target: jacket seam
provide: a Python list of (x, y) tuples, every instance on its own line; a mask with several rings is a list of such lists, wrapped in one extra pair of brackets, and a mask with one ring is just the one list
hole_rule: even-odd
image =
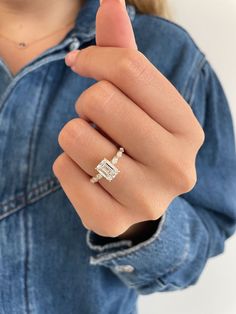
[(183, 93), (182, 93), (191, 108), (193, 103), (193, 101), (195, 94), (196, 87), (199, 80), (200, 74), (203, 67), (206, 62), (206, 60), (205, 55), (200, 55), (201, 57), (200, 59), (198, 54), (197, 53), (196, 59), (198, 59), (194, 62), (194, 66), (192, 68), (191, 74), (186, 82), (184, 86)]
[[(144, 241), (143, 242), (131, 247), (124, 250), (118, 252), (106, 253), (98, 253), (96, 258), (95, 259), (92, 255), (90, 258), (90, 263), (93, 264), (98, 264), (104, 261), (112, 261), (115, 257), (116, 261), (128, 256), (131, 253), (135, 255), (136, 254), (138, 255), (140, 249), (152, 244), (157, 240), (158, 240), (159, 235), (162, 231), (164, 227), (164, 223), (166, 219), (166, 212), (165, 212), (159, 224), (158, 228), (155, 233), (151, 238)], [(87, 236), (86, 238), (88, 246), (92, 249), (93, 249), (93, 245), (90, 244), (89, 239), (89, 232), (87, 232)]]
[(27, 214), (25, 211), (23, 214), (24, 236), (25, 251), (24, 260), (24, 273), (23, 277), (24, 285), (24, 294), (25, 308), (26, 314), (30, 314), (29, 303), (29, 289), (28, 280), (29, 262), (29, 232), (28, 223)]
[(197, 85), (197, 84), (199, 81), (201, 72), (207, 61), (206, 58), (203, 58), (200, 63), (198, 67), (198, 72), (197, 74), (199, 75), (196, 75), (192, 85), (192, 88), (189, 101), (191, 105), (192, 104), (193, 104), (194, 99), (195, 97), (195, 93)]
[(29, 74), (47, 64), (51, 62), (53, 62), (63, 60), (66, 54), (66, 52), (59, 52), (58, 54), (54, 55), (50, 55), (38, 61), (24, 69), (18, 76), (14, 77), (12, 82), (9, 85), (0, 99), (0, 113), (3, 111), (5, 104), (7, 100), (11, 94), (11, 92), (17, 85), (25, 75)]
[(0, 214), (0, 220), (1, 220), (14, 213), (27, 206), (28, 205), (33, 203), (39, 200), (49, 194), (56, 191), (61, 188), (60, 184), (56, 177), (50, 177), (52, 178), (48, 178), (42, 182), (42, 181), (38, 182), (28, 193), (20, 193), (13, 197), (10, 197), (7, 201), (0, 203), (0, 208), (2, 208), (2, 214)]
[[(154, 238), (149, 239), (145, 241), (139, 245), (126, 249), (124, 251), (112, 253), (100, 253), (95, 257), (91, 256), (90, 259), (90, 264), (93, 265), (98, 265), (106, 261), (110, 261), (115, 267), (117, 263), (125, 257), (128, 257), (131, 252), (133, 256), (138, 256), (139, 254), (139, 249), (148, 245), (151, 244), (157, 240), (160, 233), (164, 230), (165, 226), (164, 221), (166, 220), (166, 216), (167, 212), (165, 214), (165, 219), (162, 220), (160, 224)], [(190, 244), (188, 240), (189, 235), (190, 231), (189, 226), (186, 231), (186, 236), (185, 234), (184, 239), (186, 239), (186, 241), (183, 248), (183, 253), (181, 257), (171, 266), (167, 269), (165, 271), (161, 276), (165, 276), (170, 274), (174, 272), (180, 268), (187, 259), (189, 255), (190, 248)]]
[(46, 84), (46, 78), (49, 72), (49, 68), (50, 68), (48, 65), (47, 69), (44, 74), (43, 79), (43, 83), (39, 92), (39, 96), (37, 108), (35, 112), (34, 118), (33, 121), (33, 129), (30, 135), (29, 145), (29, 149), (27, 161), (28, 169), (27, 167), (26, 182), (26, 190), (28, 190), (28, 188), (30, 185), (32, 177), (33, 162), (35, 157), (35, 142), (38, 131), (38, 115), (42, 100), (43, 92), (44, 88)]

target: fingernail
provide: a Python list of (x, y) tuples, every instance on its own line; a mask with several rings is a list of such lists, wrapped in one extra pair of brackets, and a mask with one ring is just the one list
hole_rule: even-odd
[(65, 61), (66, 65), (71, 67), (74, 63), (78, 54), (80, 50), (74, 50), (70, 52), (65, 56)]
[[(127, 6), (125, 4), (125, 0), (116, 0), (119, 2), (124, 6)], [(102, 3), (106, 0), (100, 0), (100, 5), (102, 5)]]

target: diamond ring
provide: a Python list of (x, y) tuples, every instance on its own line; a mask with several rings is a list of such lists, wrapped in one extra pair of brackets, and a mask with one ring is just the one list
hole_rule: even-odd
[(117, 167), (114, 166), (122, 155), (124, 151), (124, 147), (120, 147), (116, 154), (112, 159), (111, 161), (105, 158), (100, 162), (98, 164), (95, 168), (98, 172), (98, 174), (90, 179), (90, 182), (95, 183), (100, 179), (103, 177), (107, 179), (107, 180), (111, 182), (116, 176), (120, 171)]

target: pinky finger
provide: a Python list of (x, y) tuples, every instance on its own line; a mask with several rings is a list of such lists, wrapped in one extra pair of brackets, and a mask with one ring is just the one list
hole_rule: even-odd
[(98, 183), (92, 184), (90, 181), (90, 176), (86, 173), (64, 152), (58, 156), (53, 165), (53, 171), (60, 183), (65, 193), (81, 219), (84, 226), (98, 234), (104, 236), (112, 237), (117, 236), (127, 230), (129, 226), (124, 221), (126, 216), (125, 213), (126, 209), (118, 202)]

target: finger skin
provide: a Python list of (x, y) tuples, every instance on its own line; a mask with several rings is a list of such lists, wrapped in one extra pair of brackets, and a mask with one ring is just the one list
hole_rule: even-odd
[[(116, 236), (122, 234), (132, 225), (138, 222), (131, 207), (125, 207), (119, 199), (128, 204), (125, 200), (136, 205), (138, 211), (143, 213), (141, 221), (157, 219), (165, 210), (178, 189), (182, 192), (185, 188), (185, 183), (179, 183), (184, 177), (189, 183), (189, 173), (187, 177), (183, 169), (183, 164), (193, 167), (180, 148), (185, 147), (184, 137), (188, 134), (191, 141), (193, 136), (189, 131), (195, 129), (200, 126), (190, 107), (175, 88), (142, 53), (138, 51), (131, 23), (124, 5), (115, 0), (104, 0), (97, 13), (96, 20), (96, 46), (91, 46), (80, 51), (70, 52), (75, 56), (74, 62), (70, 63), (72, 70), (82, 76), (93, 78), (98, 81), (106, 81), (111, 83), (136, 106), (143, 110), (155, 123), (160, 132), (159, 139), (164, 141), (164, 133), (171, 135), (183, 135), (180, 141), (175, 140), (176, 145), (166, 149), (157, 145), (157, 141), (145, 140), (137, 141), (137, 134), (126, 129), (124, 133), (115, 133), (114, 129), (122, 128), (121, 120), (125, 120), (123, 127), (128, 126), (128, 122), (133, 120), (134, 116), (127, 115), (127, 119), (122, 119), (122, 114), (113, 115), (114, 127), (103, 116), (93, 112), (90, 104), (90, 110), (84, 110), (84, 116), (95, 123), (113, 139), (120, 144), (122, 137), (127, 137), (141, 147), (139, 153), (143, 152), (151, 161), (158, 160), (160, 167), (158, 172), (152, 166), (146, 167), (146, 171), (141, 172), (137, 182), (135, 175), (139, 175), (138, 170), (133, 171), (129, 159), (134, 164), (138, 164), (134, 154), (133, 159), (121, 158), (119, 166), (124, 169), (113, 183), (117, 184), (116, 189), (112, 190), (112, 185), (104, 179), (102, 184), (92, 184), (89, 180), (93, 174), (89, 167), (93, 168), (93, 161), (89, 159), (89, 154), (92, 150), (88, 142), (83, 142), (85, 137), (76, 135), (76, 131), (69, 139), (60, 142), (65, 152), (59, 156), (53, 166), (53, 170), (60, 182), (65, 192), (87, 227), (104, 236)], [(140, 195), (120, 192), (128, 183), (135, 191), (140, 191)], [(101, 102), (101, 113), (112, 117), (112, 112)], [(154, 148), (148, 154), (144, 148), (146, 141)], [(113, 111), (117, 113), (122, 113), (122, 102)], [(77, 151), (77, 144), (75, 140), (80, 141), (80, 146), (86, 150)], [(143, 121), (138, 121), (138, 127), (146, 130)], [(158, 132), (146, 133), (153, 139)], [(157, 148), (162, 158), (156, 158)], [(127, 147), (128, 151), (131, 146), (131, 142)], [(90, 166), (85, 163), (89, 160)], [(130, 173), (126, 172), (128, 166)], [(111, 221), (111, 226), (106, 223)], [(100, 146), (99, 152), (103, 151)], [(130, 108), (126, 107), (126, 112)], [(177, 155), (178, 162), (175, 161)], [(112, 109), (113, 103), (110, 103)]]
[[(122, 207), (117, 201), (98, 184), (93, 184), (89, 181), (90, 176), (83, 171), (64, 151), (63, 153), (58, 156), (53, 165), (53, 170), (59, 181), (63, 189), (85, 226), (99, 234), (105, 236), (112, 236), (113, 232), (115, 237), (128, 229), (127, 224), (131, 224), (126, 214), (127, 209)], [(109, 228), (112, 224), (113, 228)], [(107, 224), (108, 220), (110, 224)]]
[(172, 135), (160, 126), (153, 120), (140, 108), (135, 104), (125, 95), (121, 91), (108, 81), (99, 81), (81, 94), (76, 103), (76, 112), (84, 119), (92, 121), (110, 137), (113, 141), (126, 149), (126, 154), (138, 162), (155, 167), (155, 165), (160, 164), (161, 156), (161, 152), (171, 150), (167, 148), (174, 146)]
[(102, 4), (99, 8), (97, 12), (96, 19), (96, 45), (101, 46), (126, 47), (129, 48), (137, 49), (135, 38), (130, 19), (123, 1), (123, 4), (116, 0), (104, 0)]
[(94, 45), (79, 51), (74, 61), (74, 65), (70, 68), (81, 76), (93, 78), (98, 81), (103, 80), (109, 81), (118, 88), (138, 106), (144, 110), (149, 116), (169, 132), (179, 134), (188, 133), (195, 128), (199, 129), (200, 125), (189, 105), (182, 96), (167, 78), (141, 53), (132, 49), (111, 47), (99, 47)]
[[(59, 144), (68, 156), (84, 171), (89, 175), (93, 176), (97, 174), (95, 168), (99, 162), (105, 158), (111, 160), (118, 150), (118, 148), (114, 146), (108, 141), (85, 121), (81, 118), (76, 118), (67, 123), (59, 134)], [(118, 161), (116, 165), (120, 172), (111, 182), (108, 181), (104, 178), (100, 179), (96, 184), (100, 185), (116, 200), (125, 207), (130, 209), (127, 212), (133, 220), (140, 220), (144, 218), (144, 209), (147, 205), (146, 194), (148, 196), (149, 182), (144, 183), (147, 177), (144, 172), (147, 170), (134, 160), (132, 159), (124, 152), (122, 156)], [(67, 172), (63, 175), (67, 177)], [(125, 183), (129, 181), (129, 185)], [(134, 196), (131, 199), (130, 195)]]

